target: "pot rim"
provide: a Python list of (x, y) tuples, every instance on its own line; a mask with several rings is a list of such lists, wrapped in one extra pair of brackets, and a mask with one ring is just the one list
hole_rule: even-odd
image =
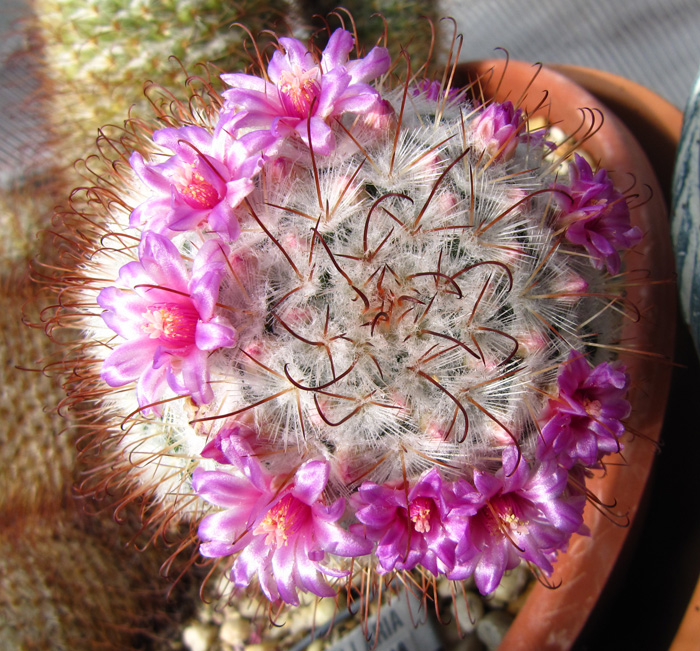
[[(604, 116), (604, 124), (586, 141), (584, 150), (607, 169), (618, 187), (630, 188), (629, 171), (633, 171), (636, 190), (648, 185), (653, 194), (646, 202), (632, 210), (632, 223), (641, 227), (645, 234), (644, 242), (625, 257), (629, 274), (637, 267), (636, 261), (653, 256), (655, 277), (663, 281), (673, 279), (674, 269), (667, 212), (661, 188), (644, 150), (624, 124), (596, 97), (560, 71), (517, 60), (484, 60), (460, 64), (456, 73), (472, 80), (478, 79), (485, 96), (503, 101), (507, 98), (531, 111), (541, 103), (545, 92), (549, 93), (544, 103), (534, 114), (548, 117), (569, 134), (581, 123), (582, 107)], [(621, 342), (633, 338), (641, 350), (662, 354), (663, 358), (628, 353), (620, 355), (633, 379), (630, 394), (633, 411), (627, 427), (639, 435), (624, 444), (624, 465), (609, 465), (605, 477), (596, 476), (588, 486), (606, 504), (617, 504), (615, 511), (627, 513), (631, 524), (635, 522), (654, 461), (670, 385), (676, 317), (675, 294), (666, 284), (629, 283), (627, 294), (643, 315), (637, 324), (629, 323), (623, 326)], [(567, 551), (559, 556), (552, 579), (560, 587), (553, 589), (536, 584), (502, 642), (501, 648), (517, 651), (568, 649), (574, 644), (602, 595), (632, 527), (617, 527), (589, 503), (583, 519), (591, 531), (591, 537), (574, 536)], [(606, 75), (591, 74), (601, 86)], [(563, 104), (560, 95), (567, 95)], [(576, 68), (579, 74), (586, 69)]]

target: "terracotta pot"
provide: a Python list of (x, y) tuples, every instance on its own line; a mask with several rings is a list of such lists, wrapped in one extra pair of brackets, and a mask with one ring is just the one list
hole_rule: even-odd
[(682, 112), (669, 102), (642, 85), (609, 72), (579, 66), (558, 64), (550, 67), (583, 87), (609, 108), (631, 132), (649, 158), (667, 204), (669, 207), (673, 172), (683, 119)]
[[(618, 527), (589, 504), (584, 519), (592, 537), (574, 536), (566, 553), (561, 554), (552, 579), (561, 586), (552, 590), (537, 583), (503, 641), (501, 648), (513, 651), (568, 649), (575, 642), (601, 595), (635, 522), (656, 453), (655, 442), (659, 440), (670, 383), (676, 315), (675, 290), (667, 283), (655, 284), (643, 282), (629, 286), (628, 296), (643, 316), (637, 323), (625, 322), (620, 345), (663, 355), (665, 359), (627, 353), (620, 354), (632, 378), (630, 397), (632, 412), (627, 428), (639, 435), (625, 442), (623, 463), (609, 466), (605, 477), (597, 476), (589, 486), (604, 504), (616, 504), (615, 511), (629, 515), (631, 527)], [(459, 69), (460, 83), (478, 79), (484, 95), (502, 101), (509, 99), (531, 113), (541, 104), (535, 114), (547, 117), (569, 134), (580, 128), (583, 106), (604, 114), (604, 125), (583, 145), (586, 152), (608, 170), (619, 188), (629, 188), (634, 177), (634, 189), (646, 198), (645, 185), (651, 189), (653, 196), (632, 211), (632, 221), (646, 233), (642, 244), (626, 257), (627, 270), (649, 269), (654, 280), (672, 281), (674, 270), (667, 215), (661, 188), (641, 146), (621, 121), (596, 98), (570, 79), (548, 68), (542, 68), (536, 76), (537, 67), (524, 62), (495, 60), (463, 64)]]

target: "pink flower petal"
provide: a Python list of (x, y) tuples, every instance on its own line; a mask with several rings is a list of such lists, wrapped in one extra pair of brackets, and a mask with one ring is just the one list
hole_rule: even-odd
[(193, 400), (198, 404), (206, 404), (212, 400), (213, 396), (213, 392), (209, 384), (209, 375), (207, 365), (207, 359), (208, 355), (205, 351), (195, 350), (188, 355), (182, 358), (182, 371), (183, 383), (189, 392)]
[[(193, 490), (209, 502), (217, 506), (225, 508), (253, 508), (260, 496), (260, 492), (251, 487), (250, 482), (244, 477), (239, 477), (225, 471), (209, 471), (198, 467), (193, 471), (192, 482)], [(245, 527), (247, 523), (247, 515), (241, 527)]]
[(147, 164), (139, 152), (133, 152), (130, 157), (129, 161), (130, 165), (140, 180), (150, 188), (164, 194), (170, 194), (170, 182), (160, 173)]
[[(144, 407), (158, 401), (161, 397), (164, 389), (168, 374), (167, 367), (157, 369), (151, 366), (145, 369), (139, 378), (137, 385), (137, 400), (140, 407)], [(160, 414), (160, 408), (158, 406), (141, 412), (146, 414), (150, 411)]]
[(188, 274), (181, 256), (176, 247), (166, 238), (152, 232), (148, 231), (143, 234), (139, 248), (139, 260), (141, 265), (153, 284), (159, 285), (182, 292), (186, 292), (188, 284)]
[(307, 146), (310, 140), (313, 144), (314, 152), (322, 155), (326, 155), (330, 153), (334, 147), (334, 139), (331, 128), (321, 118), (312, 117), (309, 122), (301, 121), (297, 127), (296, 131)]
[(284, 52), (278, 50), (273, 55), (268, 71), (273, 83), (277, 83), (279, 77), (273, 77), (278, 71), (294, 69), (297, 65), (302, 71), (306, 71), (316, 66), (316, 62), (303, 43), (296, 38), (282, 37), (279, 40)]
[(222, 347), (229, 347), (235, 345), (236, 341), (236, 330), (227, 323), (219, 323), (216, 318), (208, 322), (198, 321), (196, 329), (195, 342), (199, 350), (212, 351)]
[(161, 233), (168, 229), (169, 214), (172, 210), (172, 205), (173, 201), (170, 195), (170, 183), (168, 182), (167, 196), (151, 198), (141, 203), (134, 209), (130, 215), (129, 225), (132, 227), (142, 229), (148, 226), (148, 229), (158, 233)]
[(200, 548), (202, 555), (209, 557), (214, 557), (228, 555), (235, 553), (245, 544), (246, 540), (238, 540), (245, 532), (245, 523), (241, 521), (239, 513), (233, 509), (226, 509), (206, 516), (199, 524), (198, 533), (199, 537), (206, 541)]
[(292, 605), (299, 605), (299, 599), (295, 588), (296, 548), (296, 544), (286, 544), (276, 548), (272, 555), (270, 568), (272, 575), (275, 579), (277, 588), (283, 601)]
[(154, 352), (159, 342), (145, 338), (126, 342), (120, 345), (108, 355), (103, 364), (101, 376), (106, 383), (113, 387), (122, 386), (139, 378), (145, 369), (152, 365)]
[(351, 33), (347, 30), (337, 29), (332, 34), (323, 52), (320, 64), (324, 74), (328, 73), (335, 68), (344, 66), (347, 62), (350, 54), (354, 46), (354, 39)]
[(507, 562), (508, 558), (506, 550), (502, 544), (496, 545), (490, 550), (487, 563), (483, 560), (477, 564), (474, 573), (475, 583), (481, 594), (489, 594), (497, 588), (507, 568)]
[(366, 83), (375, 79), (389, 70), (391, 63), (391, 58), (388, 50), (383, 47), (374, 47), (364, 58), (351, 61), (345, 66), (351, 77), (353, 84), (357, 84)]
[(303, 554), (300, 554), (296, 562), (295, 568), (300, 586), (306, 591), (321, 597), (336, 597), (336, 590), (329, 585), (323, 577), (318, 565)]
[(271, 90), (275, 90), (274, 85), (257, 76), (243, 73), (226, 73), (219, 76), (223, 81), (231, 87), (256, 92), (262, 95), (266, 94)]
[(348, 557), (357, 557), (370, 553), (374, 544), (363, 536), (347, 531), (341, 527), (333, 524), (316, 519), (314, 523), (314, 536), (321, 548), (328, 552), (339, 556)]
[(219, 202), (209, 214), (207, 219), (208, 227), (226, 242), (233, 242), (237, 240), (241, 232), (240, 225), (233, 209), (228, 200)]
[(136, 339), (143, 338), (145, 334), (141, 326), (141, 316), (148, 310), (149, 302), (145, 301), (140, 295), (114, 287), (108, 287), (100, 291), (97, 297), (97, 304), (106, 311), (101, 316), (109, 328), (125, 339)]
[(318, 501), (327, 483), (329, 475), (329, 465), (326, 461), (313, 460), (305, 463), (300, 467), (295, 476), (294, 481), (294, 486), (292, 490), (292, 495), (304, 503), (310, 506)]
[(153, 137), (154, 142), (173, 151), (177, 151), (181, 147), (181, 143), (185, 142), (190, 143), (200, 151), (206, 153), (211, 145), (211, 135), (207, 130), (202, 127), (196, 126), (185, 126), (183, 127), (173, 127), (160, 129), (154, 132)]
[[(254, 190), (255, 186), (253, 182), (250, 178), (240, 178), (228, 182), (226, 186), (226, 206), (232, 209), (238, 206), (243, 200), (249, 194)], [(240, 233), (240, 229), (234, 217), (232, 221), (236, 222), (236, 226)]]

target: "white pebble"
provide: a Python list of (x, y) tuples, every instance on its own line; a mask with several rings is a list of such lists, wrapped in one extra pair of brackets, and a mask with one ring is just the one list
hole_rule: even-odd
[(231, 605), (224, 611), (226, 616), (228, 617), (227, 611), (232, 611), (244, 618), (252, 620), (260, 616), (266, 616), (266, 609), (259, 604), (256, 600), (243, 598), (234, 605)]
[(486, 646), (489, 651), (497, 649), (508, 630), (513, 620), (512, 616), (506, 612), (501, 610), (494, 610), (483, 616), (477, 624), (476, 631), (479, 638)]
[(321, 626), (331, 621), (336, 611), (335, 601), (332, 599), (320, 599), (316, 605), (312, 604), (295, 608), (289, 610), (289, 618), (288, 625), (289, 633), (293, 635), (304, 632), (308, 632), (315, 627)]
[(452, 597), (452, 593), (453, 589), (452, 584), (453, 582), (443, 577), (437, 581), (437, 594), (440, 599), (447, 599)]
[(250, 624), (246, 619), (239, 618), (237, 619), (228, 619), (224, 622), (219, 631), (219, 639), (223, 642), (232, 646), (241, 645), (246, 642), (250, 634)]
[(208, 651), (210, 647), (216, 638), (218, 630), (216, 626), (212, 626), (196, 623), (188, 626), (183, 630), (182, 637), (183, 642), (188, 651)]
[(450, 647), (450, 651), (484, 651), (484, 646), (475, 633), (472, 633), (459, 640), (453, 645)]
[(455, 599), (452, 605), (452, 610), (458, 621), (459, 625), (459, 629), (463, 635), (472, 632), (484, 614), (484, 606), (480, 596), (473, 592), (467, 591), (463, 593), (459, 591), (455, 594)]
[(489, 599), (489, 605), (495, 608), (500, 608), (515, 600), (523, 591), (527, 585), (528, 581), (532, 578), (532, 574), (526, 565), (520, 565), (511, 571), (505, 573), (499, 585)]

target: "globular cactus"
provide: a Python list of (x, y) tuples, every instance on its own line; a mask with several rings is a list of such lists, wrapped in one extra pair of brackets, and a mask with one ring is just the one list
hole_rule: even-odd
[(635, 245), (642, 233), (631, 225), (627, 200), (601, 169), (595, 172), (570, 139), (557, 148), (547, 128), (531, 130), (521, 107), (485, 101), (451, 85), (451, 68), (431, 79), (424, 64), (401, 57), (393, 63), (384, 47), (360, 50), (349, 30), (330, 31), (324, 51), (283, 36), (269, 63), (258, 60), (258, 74), (223, 74), (223, 94), (214, 76), (202, 76), (187, 99), (155, 101), (156, 119), (132, 118), (123, 130), (105, 130), (99, 142), (101, 159), (91, 162), (92, 185), (76, 193), (58, 221), (63, 260), (54, 284), (60, 298), (47, 328), (81, 330), (81, 341), (66, 345), (75, 370), (65, 376), (70, 401), (93, 436), (84, 438), (84, 455), (98, 458), (84, 488), (95, 493), (122, 489), (125, 501), (143, 501), (146, 522), (167, 536), (176, 522), (193, 526), (180, 548), (199, 542), (201, 554), (225, 564), (232, 589), (263, 594), (271, 603), (299, 604), (300, 594), (331, 598), (361, 579), (365, 588), (380, 577), (428, 585), (441, 575), (458, 582), (473, 575), (481, 593), (493, 592), (505, 571), (525, 560), (544, 582), (572, 534), (585, 532), (582, 518), (589, 474), (622, 446), (629, 377), (613, 356), (623, 316), (636, 316), (626, 301), (621, 252)]

